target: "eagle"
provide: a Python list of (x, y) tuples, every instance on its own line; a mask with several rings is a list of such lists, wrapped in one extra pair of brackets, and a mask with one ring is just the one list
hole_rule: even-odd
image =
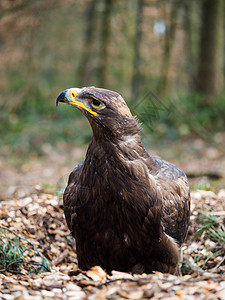
[(122, 96), (116, 92), (101, 88), (91, 87), (66, 89), (57, 96), (56, 104), (63, 102), (76, 107), (83, 113), (90, 123), (93, 133), (85, 158), (71, 173), (63, 196), (64, 210), (65, 217), (68, 227), (76, 241), (76, 249), (78, 260), (78, 267), (83, 270), (89, 270), (94, 266), (99, 265), (109, 273), (113, 270), (135, 273), (151, 273), (156, 270), (165, 273), (178, 274), (179, 248), (186, 238), (190, 219), (190, 192), (187, 178), (183, 171), (170, 162), (151, 156), (145, 149), (142, 143), (140, 135), (141, 126), (136, 118), (131, 113)]

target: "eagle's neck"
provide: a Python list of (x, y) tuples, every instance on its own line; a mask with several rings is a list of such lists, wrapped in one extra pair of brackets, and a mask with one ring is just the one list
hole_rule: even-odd
[[(135, 117), (129, 118), (123, 117), (119, 122), (113, 122), (111, 127), (107, 126), (107, 127), (92, 121), (90, 121), (93, 131), (93, 136), (87, 151), (85, 162), (85, 170), (90, 173), (94, 174), (99, 173), (96, 176), (104, 177), (107, 173), (105, 184), (107, 184), (107, 178), (111, 178), (109, 174), (113, 172), (113, 177), (118, 179), (118, 174), (127, 174), (127, 181), (129, 178), (139, 178), (147, 176), (148, 168), (151, 168), (151, 164), (154, 165), (154, 162), (145, 149), (141, 141), (140, 134), (141, 127)], [(140, 174), (137, 176), (134, 174)]]
[(116, 151), (119, 155), (124, 157), (126, 160), (131, 161), (139, 159), (145, 159), (149, 156), (144, 147), (141, 141), (140, 135), (138, 134), (134, 134), (136, 135), (125, 135), (118, 139), (115, 144), (116, 150)]
[[(138, 169), (141, 169), (143, 173), (143, 168), (146, 164), (147, 161), (149, 166), (150, 166), (152, 159), (147, 152), (142, 144), (141, 139), (139, 133), (132, 135), (124, 135), (119, 137), (112, 140), (107, 138), (101, 139), (95, 139), (94, 135), (87, 151), (86, 160), (86, 164), (90, 167), (94, 168), (99, 171), (103, 173), (105, 169), (110, 169), (110, 168), (119, 170), (129, 169), (130, 171), (134, 170), (138, 173)], [(145, 176), (147, 174), (142, 174)]]

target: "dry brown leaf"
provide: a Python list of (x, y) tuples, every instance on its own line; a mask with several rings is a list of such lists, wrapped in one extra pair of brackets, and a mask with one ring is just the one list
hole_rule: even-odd
[[(180, 299), (184, 297), (194, 297), (195, 293), (201, 293), (207, 299), (211, 297), (225, 299), (224, 294), (225, 284), (224, 277), (224, 261), (212, 271), (212, 267), (221, 260), (220, 256), (216, 258), (212, 257), (207, 264), (207, 269), (204, 269), (203, 274), (199, 273), (178, 277), (157, 272), (153, 274), (132, 275), (124, 272), (112, 271), (112, 276), (106, 276), (106, 274), (100, 267), (96, 267), (86, 272), (77, 269), (77, 256), (73, 246), (71, 237), (66, 237), (69, 233), (65, 221), (61, 212), (57, 210), (55, 205), (58, 203), (58, 198), (45, 194), (33, 195), (30, 197), (20, 199), (16, 202), (11, 200), (1, 201), (2, 209), (7, 212), (7, 216), (0, 214), (0, 224), (5, 226), (19, 234), (26, 233), (26, 238), (30, 240), (43, 254), (49, 258), (59, 258), (56, 266), (51, 265), (52, 273), (44, 273), (36, 275), (32, 273), (25, 276), (21, 274), (13, 275), (9, 272), (0, 275), (0, 298), (5, 299), (3, 295), (9, 295), (9, 291), (14, 298), (23, 299), (25, 290), (30, 297), (46, 298), (51, 296), (54, 299), (61, 299), (63, 294), (67, 298), (85, 299), (96, 296), (96, 299), (109, 299), (113, 298), (138, 299), (154, 298), (155, 300), (160, 299)], [(195, 237), (198, 227), (195, 221), (197, 216), (203, 206), (207, 211), (211, 209), (209, 195), (204, 198), (205, 192), (198, 191), (192, 193), (193, 196), (199, 193), (200, 198), (196, 197), (192, 201), (195, 205), (195, 210), (196, 214), (192, 214), (192, 219), (189, 232), (189, 238), (185, 247), (183, 247), (183, 257), (193, 258), (197, 253), (200, 259), (200, 262), (204, 263), (205, 247), (214, 248), (218, 245), (210, 240), (207, 236)], [(214, 205), (214, 212), (218, 217), (222, 225), (225, 207), (223, 199), (217, 200)], [(92, 274), (96, 278), (96, 268), (97, 268), (97, 281), (88, 275)], [(25, 251), (25, 258), (34, 254)], [(99, 276), (98, 271), (103, 272), (103, 281)], [(176, 293), (171, 296), (172, 289)], [(31, 261), (36, 261), (34, 257)], [(8, 211), (9, 206), (12, 210)], [(72, 267), (76, 270), (71, 271)], [(44, 292), (40, 292), (43, 288)]]
[(179, 290), (175, 292), (175, 295), (179, 296), (183, 296), (185, 293), (181, 290)]
[(81, 280), (79, 281), (80, 285), (89, 287), (94, 286), (100, 285), (98, 284), (100, 283), (96, 281), (86, 280)]
[(128, 278), (133, 278), (133, 276), (131, 274), (123, 272), (113, 270), (112, 272), (112, 276), (109, 278), (113, 280), (117, 279)]
[(106, 279), (107, 273), (99, 266), (95, 266), (93, 267), (89, 270), (86, 273), (86, 275), (90, 278), (95, 281), (100, 281), (104, 279), (105, 277)]
[(68, 231), (63, 231), (58, 229), (57, 231), (57, 229), (55, 230), (48, 229), (48, 233), (51, 234), (62, 236), (66, 236), (70, 235), (70, 232)]
[(218, 282), (214, 282), (207, 284), (204, 288), (207, 290), (211, 291), (212, 290), (218, 286)]
[(121, 290), (117, 292), (119, 293), (118, 294), (122, 297), (126, 298), (127, 299), (141, 299), (143, 298), (143, 294), (144, 294), (143, 290), (133, 290), (131, 291)]

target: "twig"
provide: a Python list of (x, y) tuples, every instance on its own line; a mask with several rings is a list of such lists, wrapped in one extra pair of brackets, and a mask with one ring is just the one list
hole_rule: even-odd
[(27, 262), (21, 259), (19, 260), (17, 260), (10, 263), (6, 266), (5, 265), (4, 269), (0, 269), (0, 272), (4, 272), (8, 270), (9, 270), (9, 268), (13, 265), (17, 263), (21, 264), (25, 264), (36, 265), (40, 267), (44, 267), (48, 272), (49, 270), (46, 266), (41, 263), (33, 262)]
[(11, 262), (4, 267), (4, 269), (1, 269), (0, 272), (4, 272), (8, 270), (11, 266), (17, 263), (21, 263), (20, 264), (24, 262), (21, 258), (20, 260), (18, 260)]
[(204, 273), (202, 276), (198, 277), (191, 277), (186, 279), (181, 283), (190, 282), (196, 282), (201, 281), (213, 279), (211, 280), (220, 280), (220, 281), (225, 279), (225, 275), (223, 274), (216, 274), (209, 272), (207, 272), (206, 276)]
[(225, 255), (222, 260), (213, 268), (210, 270), (208, 271), (215, 272), (225, 260)]
[(58, 265), (68, 256), (69, 252), (69, 250), (67, 249), (65, 250), (51, 262), (51, 265), (57, 266)]

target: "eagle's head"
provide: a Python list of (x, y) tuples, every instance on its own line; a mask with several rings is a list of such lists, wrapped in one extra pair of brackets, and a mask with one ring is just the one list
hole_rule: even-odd
[(99, 137), (116, 138), (120, 138), (124, 135), (129, 135), (129, 136), (138, 134), (140, 130), (140, 126), (136, 119), (132, 115), (127, 105), (122, 96), (115, 92), (106, 89), (91, 87), (84, 87), (82, 88), (73, 88), (67, 89), (60, 93), (56, 100), (56, 104), (62, 102), (70, 104), (76, 107), (86, 116), (90, 123), (92, 127), (95, 138)]

